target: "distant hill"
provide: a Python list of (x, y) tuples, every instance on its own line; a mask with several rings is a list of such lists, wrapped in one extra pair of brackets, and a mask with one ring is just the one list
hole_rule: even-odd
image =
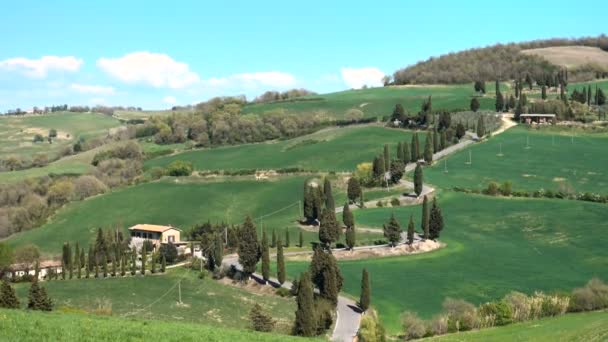
[[(517, 78), (527, 74), (534, 76), (549, 73), (554, 73), (564, 66), (568, 66), (569, 76), (569, 81), (586, 81), (594, 78), (597, 74), (608, 73), (608, 65), (596, 62), (596, 58), (606, 60), (601, 53), (608, 53), (608, 37), (604, 35), (575, 39), (557, 39), (541, 40), (519, 43), (502, 44), (450, 53), (429, 59), (396, 71), (393, 76), (393, 81), (395, 85), (412, 84), (444, 84), (467, 83), (479, 80), (508, 80)], [(585, 56), (588, 51), (593, 51), (593, 57), (589, 57), (593, 63), (585, 63)], [(566, 55), (570, 56), (571, 64), (565, 63)], [(587, 51), (583, 48), (593, 48)]]

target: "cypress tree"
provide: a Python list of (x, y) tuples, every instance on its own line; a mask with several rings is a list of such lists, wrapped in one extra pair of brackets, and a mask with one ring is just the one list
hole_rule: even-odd
[(80, 263), (81, 267), (84, 267), (86, 259), (85, 257), (85, 253), (84, 248), (81, 248), (80, 251)]
[(436, 153), (440, 151), (439, 144), (439, 138), (437, 130), (435, 130), (434, 129), (432, 138), (433, 144), (433, 153)]
[(305, 184), (304, 192), (303, 207), (303, 213), (305, 218), (307, 222), (312, 222), (314, 219), (314, 201), (313, 194), (311, 186), (307, 185), (306, 181)]
[(403, 149), (402, 142), (398, 142), (397, 147), (396, 155), (398, 160), (403, 161), (404, 159), (403, 153)]
[(280, 239), (278, 240), (277, 255), (277, 277), (279, 284), (283, 285), (285, 281), (286, 277), (285, 264), (283, 246)]
[(417, 162), (420, 158), (419, 142), (417, 133), (416, 132), (412, 135), (411, 150), (411, 159), (410, 157), (411, 162)]
[(359, 306), (363, 312), (367, 311), (370, 305), (371, 297), (371, 291), (368, 271), (367, 271), (364, 267), (362, 271), (361, 286), (361, 291), (360, 295)]
[(215, 237), (214, 246), (213, 257), (215, 264), (215, 266), (220, 267), (222, 263), (223, 259), (224, 249), (224, 242), (222, 238), (221, 234), (216, 234)]
[(432, 164), (433, 160), (433, 147), (432, 136), (429, 132), (426, 136), (425, 146), (424, 153), (424, 159), (427, 164)]
[(137, 255), (136, 248), (134, 245), (131, 255), (131, 268), (130, 272), (133, 277), (136, 273), (137, 268), (136, 261)]
[(153, 251), (151, 258), (151, 273), (154, 274), (156, 273), (157, 257), (157, 253), (154, 253)]
[(423, 200), (422, 211), (422, 219), (421, 226), (423, 233), (423, 238), (428, 240), (429, 236), (429, 216), (428, 199), (426, 195), (425, 195)]
[(384, 169), (385, 171), (389, 170), (390, 159), (390, 155), (389, 148), (388, 144), (385, 144), (384, 147), (383, 155), (384, 163)]
[(590, 106), (591, 104), (592, 92), (590, 84), (588, 87), (587, 94), (587, 105)]
[(444, 227), (444, 223), (443, 218), (440, 207), (437, 205), (436, 196), (433, 200), (432, 207), (430, 213), (430, 222), (429, 224), (430, 238), (434, 240), (440, 237), (440, 233)]
[[(9, 283), (7, 279), (4, 279), (0, 288), (0, 308), (11, 309), (19, 309), (20, 305), (18, 298), (13, 288)], [(37, 282), (37, 277), (35, 281)]]
[(141, 254), (141, 268), (140, 273), (143, 275), (145, 275), (146, 269), (146, 265), (147, 253), (145, 244), (142, 245)]
[(423, 175), (422, 168), (420, 164), (418, 164), (415, 169), (414, 174), (414, 190), (417, 196), (418, 196), (422, 193), (423, 187)]
[(82, 265), (80, 261), (80, 250), (79, 245), (80, 244), (76, 243), (74, 257), (76, 266), (77, 276), (78, 279), (81, 279), (81, 269)]
[(546, 86), (543, 85), (541, 88), (541, 98), (544, 100), (548, 99), (547, 98), (547, 93)]
[(477, 97), (473, 97), (470, 102), (470, 107), (471, 111), (475, 112), (479, 109), (480, 105), (479, 100), (478, 101)]
[(127, 262), (126, 258), (126, 254), (123, 254), (120, 259), (120, 273), (122, 277), (124, 277), (126, 273), (126, 262)]
[(299, 247), (302, 248), (304, 244), (303, 233), (300, 229), (299, 234)]
[(606, 97), (602, 89), (600, 88), (598, 88), (597, 95), (597, 105), (604, 105), (606, 102)]
[(332, 191), (331, 184), (328, 178), (326, 177), (325, 176), (323, 190), (325, 198), (325, 207), (331, 210), (335, 210), (335, 205), (333, 196)]
[(440, 150), (442, 150), (446, 148), (447, 147), (446, 140), (446, 132), (444, 131), (442, 131), (440, 135)]
[(346, 230), (345, 238), (345, 242), (348, 248), (351, 250), (355, 247), (356, 243), (356, 234), (355, 227), (353, 226), (351, 227), (347, 227)]
[(501, 92), (497, 92), (496, 95), (496, 99), (495, 106), (496, 112), (498, 112), (502, 111), (505, 106), (505, 103), (504, 98)]
[(262, 233), (262, 237), (261, 248), (262, 255), (261, 257), (262, 263), (261, 267), (263, 280), (266, 282), (269, 280), (270, 274), (270, 266), (269, 251), (268, 240), (267, 235), (265, 229)]
[(103, 277), (106, 278), (107, 278), (108, 274), (108, 263), (107, 258), (105, 254), (102, 254), (102, 263)]
[(285, 242), (284, 246), (286, 247), (290, 247), (290, 234), (289, 229), (286, 228), (285, 231)]
[(404, 141), (402, 144), (403, 152), (403, 163), (406, 164), (410, 162), (411, 160), (411, 154), (410, 149), (407, 142)]
[(67, 269), (69, 266), (69, 242), (68, 244), (67, 242), (63, 244), (62, 255), (62, 279), (65, 280), (66, 278)]
[(87, 262), (85, 264), (85, 278), (89, 279), (88, 278), (90, 277), (91, 267), (91, 263), (90, 259), (91, 257), (89, 253), (87, 256)]
[(383, 229), (384, 237), (386, 237), (390, 243), (393, 248), (401, 239), (401, 228), (393, 213), (391, 217), (387, 223), (383, 225)]
[(163, 254), (161, 258), (161, 273), (164, 273), (166, 270), (166, 258), (164, 254)]
[[(94, 270), (94, 254), (93, 249), (91, 245), (89, 245), (89, 247), (87, 257), (87, 268), (89, 273), (88, 274)], [(87, 275), (86, 278), (89, 278), (89, 275)]]
[(258, 241), (256, 228), (250, 216), (247, 216), (240, 230), (240, 236), (238, 248), (239, 262), (243, 267), (243, 271), (248, 277), (255, 272), (257, 263), (260, 259), (260, 245)]
[(303, 272), (300, 277), (296, 301), (297, 305), (297, 309), (295, 313), (295, 320), (293, 330), (293, 334), (299, 336), (311, 337), (315, 335), (316, 329), (316, 317), (314, 309), (313, 296), (313, 287), (308, 272)]
[(270, 247), (275, 248), (277, 245), (277, 239), (275, 229), (273, 229), (272, 234), (271, 244)]
[(354, 203), (360, 195), (361, 191), (361, 188), (358, 180), (354, 177), (350, 177), (348, 181), (347, 190), (347, 196), (350, 202), (350, 203)]
[(112, 277), (116, 277), (117, 271), (117, 265), (118, 259), (117, 261), (114, 255), (111, 256), (112, 267), (112, 271), (111, 275)]
[(339, 234), (340, 228), (337, 222), (334, 211), (327, 208), (324, 208), (319, 229), (319, 239), (322, 244), (327, 248), (329, 248), (331, 244), (339, 239)]
[(95, 261), (94, 259), (94, 265), (95, 273), (94, 277), (97, 278), (99, 278), (99, 262), (97, 257), (94, 257)]
[(343, 208), (342, 215), (342, 219), (344, 226), (349, 227), (354, 227), (354, 218), (353, 214), (348, 205), (349, 204), (345, 204)]
[(412, 245), (414, 238), (414, 234), (415, 230), (413, 218), (413, 215), (410, 215), (410, 219), (408, 225), (407, 232), (407, 236), (408, 244)]
[(312, 282), (319, 290), (320, 296), (331, 301), (333, 304), (337, 303), (338, 294), (342, 287), (343, 283), (343, 279), (335, 258), (330, 251), (326, 251), (319, 247), (316, 247), (313, 254), (309, 269)]
[(485, 134), (485, 126), (484, 121), (482, 116), (480, 116), (478, 120), (477, 127), (477, 136), (481, 139)]

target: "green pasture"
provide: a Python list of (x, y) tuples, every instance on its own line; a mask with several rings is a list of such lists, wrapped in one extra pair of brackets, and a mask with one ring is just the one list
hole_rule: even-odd
[[(196, 170), (272, 169), (298, 167), (308, 170), (339, 171), (354, 170), (359, 162), (371, 162), (375, 156), (382, 153), (384, 144), (390, 144), (392, 154), (396, 153), (396, 144), (401, 141), (411, 142), (411, 132), (407, 131), (367, 125), (341, 128), (331, 128), (301, 137), (289, 140), (191, 151), (150, 160), (145, 163), (145, 167), (166, 166), (176, 160), (190, 161)], [(423, 146), (424, 134), (419, 137)]]
[[(449, 192), (440, 194), (439, 203), (443, 211), (446, 228), (440, 239), (447, 247), (433, 252), (416, 255), (340, 262), (340, 267), (345, 279), (343, 291), (355, 297), (359, 296), (361, 271), (365, 267), (370, 272), (372, 288), (372, 301), (391, 334), (400, 331), (399, 315), (406, 310), (417, 312), (426, 319), (440, 312), (442, 302), (446, 297), (463, 298), (476, 304), (500, 298), (512, 290), (530, 293), (536, 290), (552, 291), (557, 290), (569, 291), (584, 284), (592, 277), (608, 278), (608, 251), (604, 245), (603, 238), (608, 228), (608, 212), (605, 205), (578, 201), (535, 199), (507, 199)], [(421, 206), (354, 210), (356, 227), (380, 227), (393, 213), (405, 229), (410, 215), (414, 216), (416, 228), (420, 232)], [(296, 276), (307, 267), (306, 263), (291, 262), (287, 268), (291, 276)]]
[(425, 181), (442, 188), (464, 187), (478, 189), (485, 188), (490, 181), (500, 182), (511, 181), (514, 190), (533, 190), (545, 189), (583, 192), (608, 193), (608, 170), (605, 156), (608, 145), (608, 134), (590, 134), (567, 130), (553, 131), (535, 130), (522, 125), (511, 129), (486, 141), (450, 155), (447, 159), (438, 162), (431, 168), (426, 168), (424, 173)]

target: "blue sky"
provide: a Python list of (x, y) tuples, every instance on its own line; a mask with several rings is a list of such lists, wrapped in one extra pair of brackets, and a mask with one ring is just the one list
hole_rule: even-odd
[(245, 94), (250, 99), (266, 90), (282, 90), (295, 87), (302, 87), (322, 93), (341, 90), (379, 82), (381, 76), (434, 55), (497, 43), (556, 37), (576, 37), (601, 34), (605, 28), (605, 15), (608, 5), (601, 1), (586, 1), (572, 9), (573, 2), (549, 1), (512, 1), (504, 2), (472, 1), (307, 1), (303, 2), (285, 1), (162, 1), (21, 1), (2, 1), (0, 8), (3, 18), (0, 30), (0, 110), (57, 104), (83, 104), (132, 105), (152, 109), (166, 108), (172, 105), (196, 103), (214, 96)]

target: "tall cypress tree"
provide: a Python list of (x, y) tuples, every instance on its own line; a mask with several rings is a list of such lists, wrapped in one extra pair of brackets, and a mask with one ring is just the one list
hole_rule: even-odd
[(136, 248), (134, 245), (131, 255), (131, 268), (130, 272), (133, 277), (136, 273), (137, 268), (136, 261), (137, 255)]
[(281, 240), (279, 237), (277, 248), (277, 277), (279, 284), (283, 285), (286, 279), (285, 263), (284, 256), (283, 245)]
[(164, 254), (163, 254), (161, 258), (161, 273), (164, 273), (166, 270), (166, 258)]
[(77, 241), (75, 248), (75, 253), (74, 257), (76, 266), (77, 276), (78, 279), (81, 279), (81, 270), (82, 266), (80, 260), (80, 250), (78, 242)]
[(427, 133), (426, 137), (424, 153), (424, 159), (427, 164), (432, 164), (433, 160), (433, 148), (432, 135), (429, 133)]
[(339, 232), (340, 228), (337, 222), (334, 211), (327, 208), (324, 208), (319, 229), (319, 241), (323, 244), (325, 248), (329, 248), (333, 242), (337, 241), (339, 237)]
[(153, 252), (151, 258), (151, 273), (154, 274), (156, 273), (157, 257), (158, 254)]
[(331, 184), (328, 178), (326, 177), (325, 176), (323, 190), (325, 198), (325, 207), (331, 210), (335, 210), (335, 205), (332, 190)]
[(384, 163), (384, 169), (385, 171), (389, 170), (390, 162), (390, 155), (389, 148), (388, 144), (385, 144), (384, 147), (383, 155)]
[(255, 272), (257, 263), (260, 259), (260, 245), (258, 241), (256, 228), (250, 216), (247, 216), (240, 230), (240, 236), (238, 248), (239, 262), (242, 265), (244, 273), (249, 276)]
[(221, 234), (216, 234), (215, 237), (214, 246), (213, 257), (215, 264), (216, 267), (220, 267), (222, 263), (223, 259), (224, 249), (224, 241)]
[(360, 195), (361, 191), (361, 188), (359, 182), (356, 177), (350, 177), (348, 181), (347, 190), (347, 196), (350, 202), (354, 203)]
[(147, 253), (145, 244), (143, 244), (141, 250), (141, 268), (140, 273), (143, 275), (145, 275), (146, 269), (146, 265)]
[[(91, 267), (91, 261), (89, 260), (91, 257), (89, 253), (87, 256), (87, 261), (85, 265), (85, 278), (89, 279), (88, 278), (90, 277)], [(89, 251), (91, 250), (90, 248)]]
[(262, 233), (262, 238), (261, 247), (262, 257), (261, 255), (262, 265), (261, 267), (262, 271), (262, 276), (264, 281), (266, 282), (269, 280), (270, 274), (270, 262), (269, 251), (268, 240), (265, 229)]
[(446, 139), (447, 141), (446, 132), (444, 131), (442, 131), (440, 135), (440, 150), (446, 149), (447, 145)]
[(370, 305), (371, 297), (371, 290), (369, 276), (368, 271), (364, 267), (362, 271), (361, 286), (361, 290), (359, 304), (360, 307), (363, 312), (367, 311)]
[(477, 124), (477, 133), (476, 131), (478, 138), (482, 139), (481, 138), (485, 135), (485, 126), (484, 121), (482, 116), (480, 114)]
[(342, 219), (344, 226), (349, 227), (353, 227), (354, 225), (354, 218), (353, 214), (348, 205), (349, 204), (345, 204), (343, 208), (342, 215)]
[(408, 244), (412, 245), (414, 238), (415, 228), (413, 219), (413, 215), (410, 215), (410, 217), (407, 230), (407, 236)]
[(107, 278), (108, 274), (108, 263), (107, 258), (105, 254), (102, 254), (102, 260), (101, 258), (102, 265), (103, 277), (106, 278)]
[(423, 238), (428, 240), (429, 236), (429, 216), (430, 216), (429, 212), (428, 203), (428, 199), (426, 195), (425, 195), (423, 200), (422, 211), (422, 217), (421, 228), (423, 232)]
[(311, 337), (315, 335), (316, 329), (316, 318), (313, 299), (313, 288), (308, 271), (301, 274), (298, 287), (298, 292), (296, 300), (297, 305), (297, 309), (295, 313), (295, 320), (293, 330), (293, 334), (299, 336)]
[(402, 142), (398, 142), (397, 146), (396, 155), (398, 160), (403, 161), (404, 158), (403, 153), (403, 149)]
[(114, 255), (111, 256), (112, 268), (112, 274), (111, 272), (112, 277), (116, 277), (117, 273), (117, 263), (119, 262), (115, 257)]
[(383, 225), (383, 231), (384, 235), (393, 247), (401, 240), (401, 228), (393, 213), (387, 223)]
[(440, 233), (444, 227), (444, 223), (443, 218), (440, 207), (437, 204), (436, 197), (433, 198), (432, 207), (430, 213), (430, 222), (429, 224), (430, 238), (434, 240), (440, 237)]
[(439, 138), (437, 130), (435, 129), (433, 132), (432, 140), (433, 142), (433, 153), (436, 153), (440, 151), (439, 144)]
[(309, 268), (311, 279), (313, 283), (319, 290), (320, 296), (331, 301), (332, 303), (336, 304), (337, 302), (338, 294), (342, 287), (343, 283), (343, 278), (341, 274), (336, 260), (331, 251), (326, 251), (319, 247), (316, 247), (314, 251)]
[(125, 276), (126, 272), (126, 262), (127, 262), (126, 258), (126, 254), (123, 253), (121, 256), (120, 261), (120, 274), (123, 278)]
[(415, 131), (412, 136), (411, 149), (411, 162), (417, 162), (420, 158), (419, 142), (417, 133)]
[(411, 160), (411, 154), (410, 149), (407, 142), (404, 141), (402, 144), (403, 152), (403, 163), (406, 164), (410, 162)]
[(418, 164), (415, 169), (414, 174), (414, 190), (417, 196), (418, 196), (422, 193), (423, 187), (423, 175), (422, 168), (420, 164)]
[(11, 309), (19, 309), (20, 305), (18, 298), (13, 288), (9, 283), (7, 279), (4, 279), (0, 288), (0, 308)]
[(546, 86), (543, 85), (541, 88), (541, 98), (544, 100), (548, 99), (547, 98), (547, 91)]

